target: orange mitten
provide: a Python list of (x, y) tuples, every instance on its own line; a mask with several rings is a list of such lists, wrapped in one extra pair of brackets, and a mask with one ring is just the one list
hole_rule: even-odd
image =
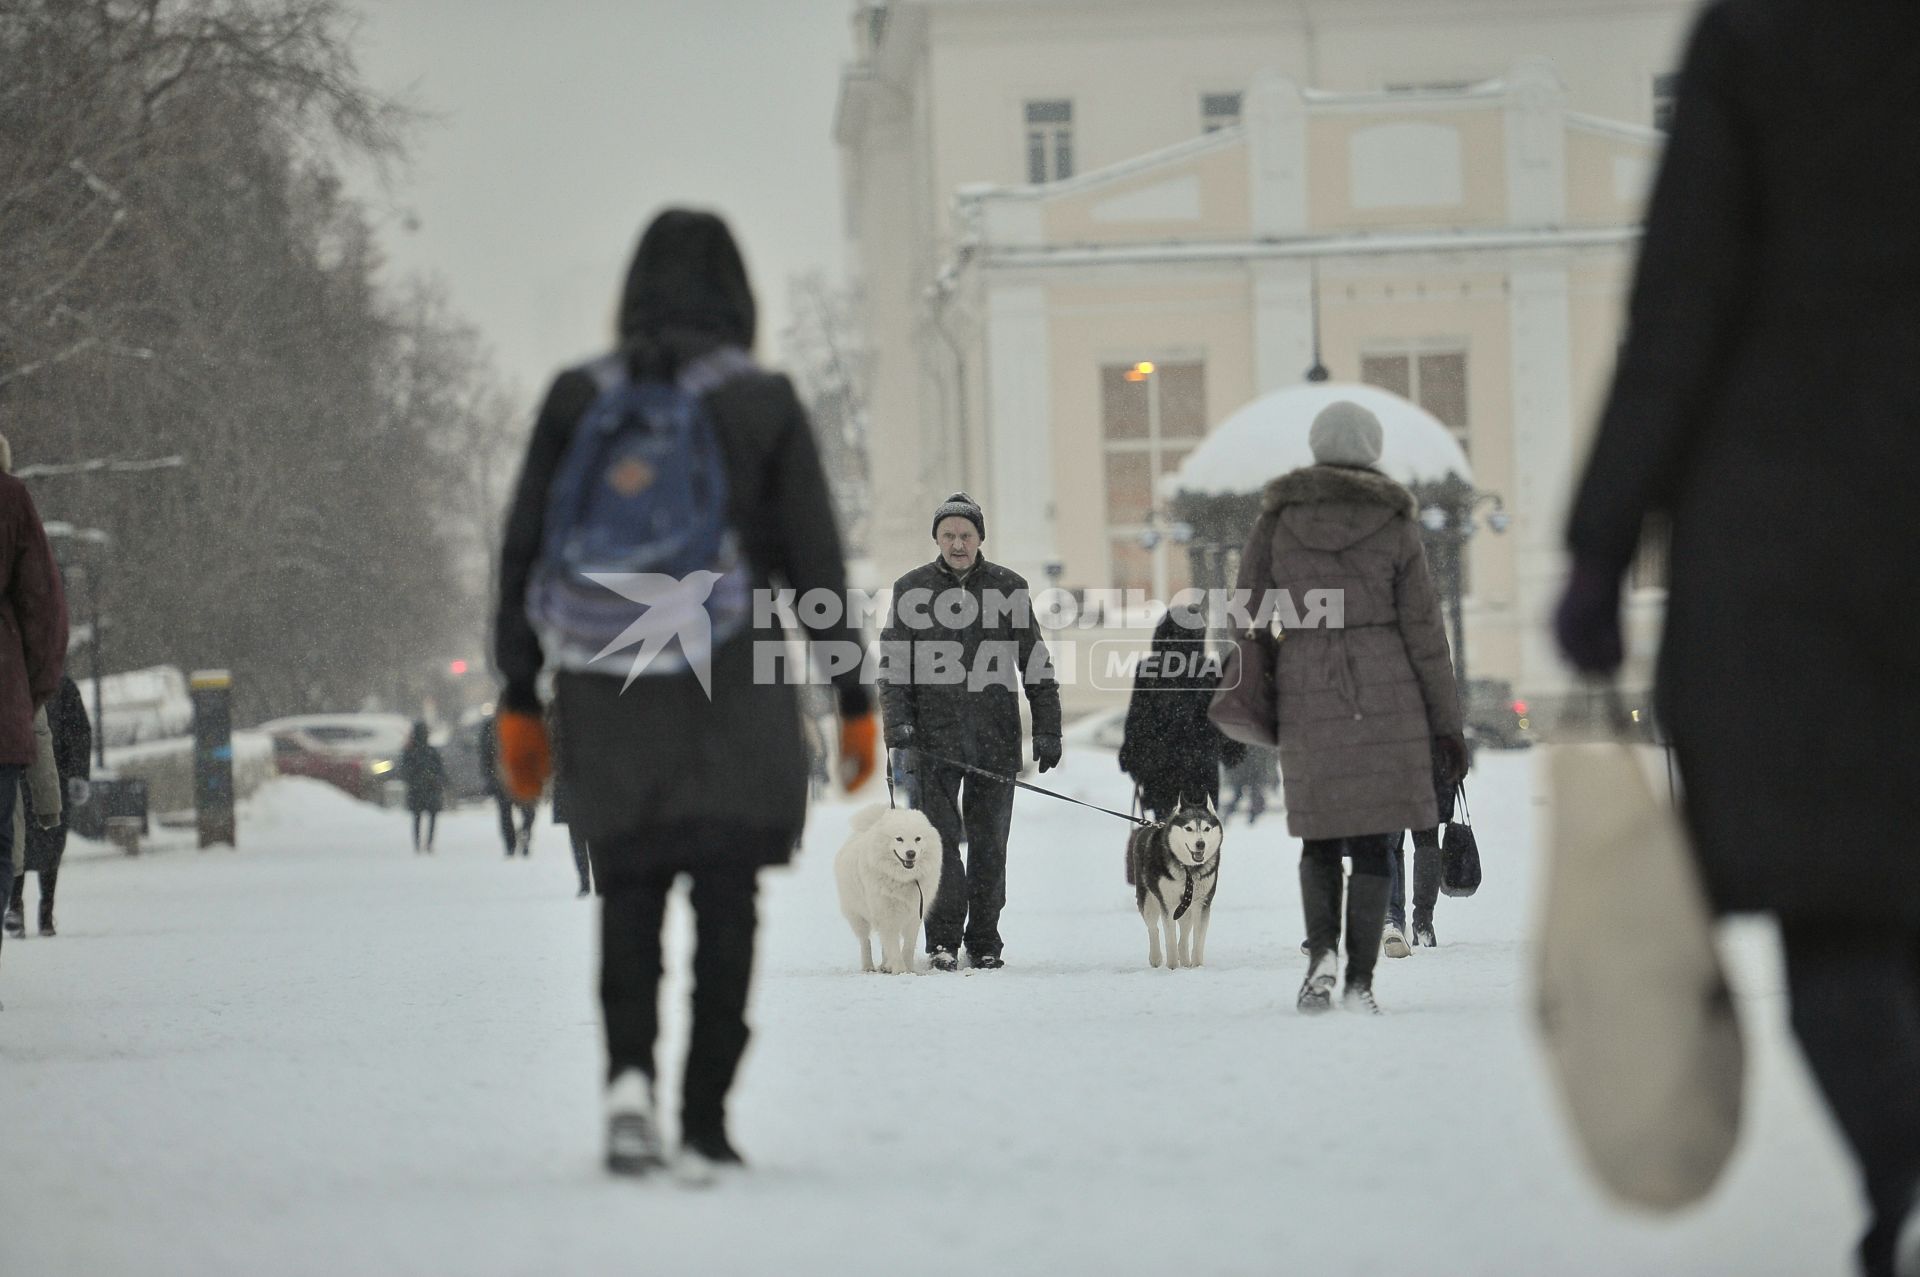
[(874, 714), (870, 711), (842, 721), (839, 748), (840, 779), (844, 789), (850, 792), (859, 788), (870, 778), (874, 770), (877, 732)]
[(501, 708), (496, 715), (500, 777), (510, 798), (519, 803), (532, 803), (539, 799), (550, 771), (550, 748), (545, 726), (540, 714)]

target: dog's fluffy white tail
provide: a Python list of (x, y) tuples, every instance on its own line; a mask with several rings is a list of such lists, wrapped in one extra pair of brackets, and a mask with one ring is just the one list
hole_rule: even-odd
[(882, 804), (874, 804), (863, 808), (854, 814), (850, 823), (851, 833), (858, 834), (864, 832), (892, 808)]

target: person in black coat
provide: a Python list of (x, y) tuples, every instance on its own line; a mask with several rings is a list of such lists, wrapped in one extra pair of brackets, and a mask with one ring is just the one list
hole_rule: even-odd
[[(61, 822), (50, 828), (42, 827), (34, 815), (30, 786), (20, 786), (20, 799), (26, 806), (26, 842), (24, 870), (39, 874), (38, 929), (40, 936), (56, 935), (54, 913), (56, 888), (68, 832), (67, 822), (73, 809), (85, 804), (90, 798), (93, 735), (82, 691), (71, 677), (63, 675), (58, 692), (47, 707), (53, 742), (53, 752), (64, 802)], [(13, 881), (10, 913), (24, 916), (24, 873)]]
[(1034, 758), (1041, 773), (1060, 763), (1062, 745), (1059, 689), (1023, 577), (979, 554), (985, 535), (985, 513), (966, 493), (955, 493), (933, 512), (931, 534), (940, 550), (936, 559), (896, 579), (881, 645), (880, 690), (886, 745), (904, 755), (909, 800), (939, 830), (943, 854), (942, 884), (925, 919), (925, 944), (934, 970), (957, 971), (962, 942), (976, 969), (1004, 966), (999, 920), (1005, 902), (1007, 845), (1015, 790), (1009, 781), (1022, 768), (1020, 689), (1031, 707)]
[[(757, 925), (757, 871), (787, 861), (804, 823), (808, 778), (794, 686), (756, 673), (756, 653), (787, 653), (786, 635), (770, 609), (712, 648), (707, 687), (691, 669), (647, 672), (627, 682), (628, 659), (557, 671), (555, 693), (564, 746), (570, 829), (587, 839), (603, 896), (600, 995), (606, 1023), (609, 1167), (644, 1172), (661, 1162), (653, 1095), (662, 920), (669, 891), (680, 874), (690, 877), (696, 936), (693, 1019), (681, 1098), (681, 1165), (700, 1177), (741, 1161), (726, 1132), (726, 1100), (749, 1035), (745, 1016)], [(830, 493), (809, 422), (789, 380), (750, 365), (757, 313), (739, 250), (724, 223), (710, 213), (669, 209), (647, 227), (629, 272), (619, 314), (620, 356), (631, 379), (672, 380), (700, 394), (719, 442), (728, 486), (728, 517), (756, 591), (780, 587), (847, 598), (844, 560)], [(581, 419), (600, 393), (590, 369), (577, 367), (556, 378), (539, 413), (509, 515), (494, 636), (503, 716), (540, 714), (535, 679), (548, 659), (526, 610), (528, 585), (540, 553), (552, 480)], [(844, 611), (837, 622), (802, 612), (811, 638), (855, 659), (835, 675), (850, 788), (872, 769), (873, 724), (860, 670), (861, 638)]]
[(1920, 1271), (1920, 858), (1912, 846), (1920, 809), (1911, 760), (1920, 725), (1920, 502), (1920, 382), (1920, 7), (1902, 0), (1719, 0), (1703, 10), (1683, 67), (1670, 140), (1651, 202), (1622, 355), (1568, 526), (1574, 571), (1555, 620), (1562, 648), (1579, 669), (1610, 674), (1621, 662), (1620, 587), (1649, 518), (1670, 528), (1670, 578), (1656, 700), (1684, 782), (1686, 819), (1707, 891), (1721, 912), (1771, 912), (1780, 922), (1794, 1032), (1862, 1172), (1874, 1217), (1860, 1256), (1873, 1277)]
[(1137, 670), (1118, 759), (1120, 769), (1135, 781), (1143, 808), (1154, 820), (1167, 818), (1183, 798), (1191, 803), (1219, 805), (1220, 766), (1235, 766), (1244, 757), (1247, 747), (1224, 736), (1208, 717), (1208, 708), (1219, 681), (1219, 669), (1208, 661), (1205, 616), (1188, 610), (1169, 609), (1155, 628), (1148, 661)]
[(507, 857), (512, 858), (516, 853), (530, 857), (531, 833), (537, 814), (537, 804), (532, 802), (516, 802), (508, 792), (500, 774), (498, 732), (495, 720), (491, 716), (482, 723), (477, 746), (477, 759), (487, 794), (496, 805), (499, 827)]
[[(407, 806), (412, 815), (413, 845), (415, 852), (431, 853), (438, 815), (445, 803), (446, 772), (442, 755), (429, 743), (429, 729), (426, 722), (417, 720), (400, 760), (401, 778), (405, 786)], [(424, 839), (422, 831), (424, 817)]]

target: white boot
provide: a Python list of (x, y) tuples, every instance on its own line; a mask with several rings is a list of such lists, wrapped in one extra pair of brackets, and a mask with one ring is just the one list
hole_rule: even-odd
[(609, 1087), (606, 1094), (607, 1131), (606, 1164), (610, 1173), (637, 1176), (647, 1174), (665, 1167), (664, 1147), (656, 1121), (650, 1081), (637, 1068), (622, 1072)]
[(1384, 927), (1382, 944), (1385, 957), (1398, 959), (1409, 957), (1411, 951), (1405, 936), (1399, 927), (1389, 923)]

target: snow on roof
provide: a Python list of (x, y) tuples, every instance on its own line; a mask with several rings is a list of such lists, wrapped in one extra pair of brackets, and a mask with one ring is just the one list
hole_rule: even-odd
[(1307, 440), (1311, 423), (1320, 411), (1336, 401), (1350, 400), (1372, 411), (1381, 422), (1385, 439), (1379, 469), (1402, 483), (1441, 480), (1452, 472), (1471, 482), (1472, 470), (1456, 438), (1436, 417), (1406, 399), (1378, 388), (1357, 383), (1302, 383), (1249, 402), (1218, 425), (1173, 474), (1162, 480), (1163, 496), (1185, 491), (1213, 494), (1254, 492), (1278, 474), (1314, 463)]

